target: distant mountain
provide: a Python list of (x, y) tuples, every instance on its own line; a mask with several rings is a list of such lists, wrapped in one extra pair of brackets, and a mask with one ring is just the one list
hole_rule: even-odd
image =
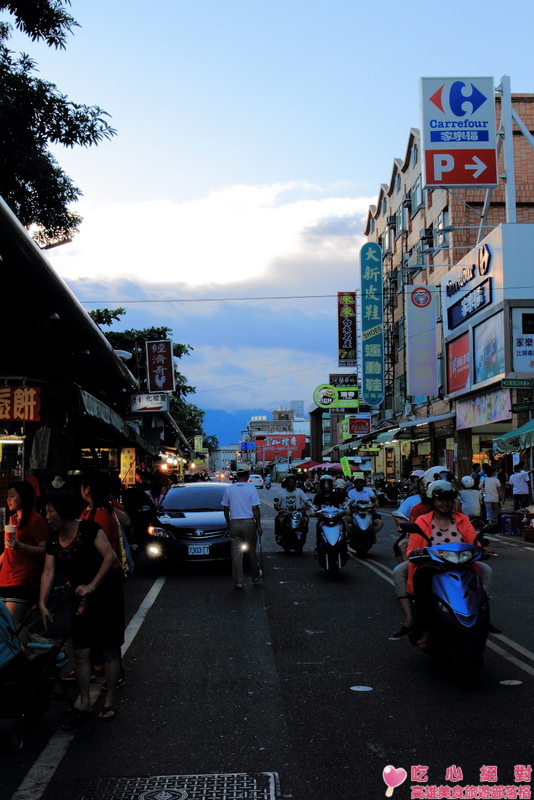
[(265, 416), (270, 420), (272, 416), (271, 410), (261, 409), (254, 408), (230, 412), (219, 410), (205, 410), (204, 425), (204, 430), (207, 435), (213, 435), (217, 436), (220, 446), (225, 446), (236, 443), (241, 440), (241, 432), (246, 429), (247, 424), (252, 416)]

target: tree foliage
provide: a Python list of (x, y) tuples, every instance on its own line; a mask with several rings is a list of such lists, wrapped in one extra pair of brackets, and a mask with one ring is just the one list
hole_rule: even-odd
[[(131, 370), (138, 379), (141, 385), (146, 391), (146, 342), (165, 340), (170, 337), (171, 329), (167, 327), (152, 327), (144, 329), (131, 329), (123, 331), (102, 331), (115, 350), (123, 350), (132, 354), (132, 359), (128, 363)], [(200, 435), (204, 436), (203, 426), (204, 416), (204, 411), (184, 399), (188, 395), (194, 393), (195, 389), (187, 383), (187, 378), (175, 369), (176, 391), (170, 394), (170, 415), (175, 419), (186, 439), (191, 442), (194, 436)], [(120, 319), (126, 312), (124, 308), (112, 309), (96, 309), (89, 312), (90, 316), (99, 326), (109, 326)], [(192, 349), (190, 345), (173, 343), (173, 356), (179, 359), (190, 353)], [(217, 437), (206, 437), (213, 440)]]
[[(72, 238), (82, 219), (68, 208), (82, 193), (48, 150), (51, 143), (72, 147), (76, 145), (89, 146), (113, 137), (116, 133), (107, 120), (108, 114), (99, 107), (72, 102), (52, 83), (36, 77), (36, 64), (26, 53), (16, 55), (7, 46), (12, 30), (11, 23), (1, 22), (0, 27), (0, 194), (25, 226), (34, 226), (33, 236), (43, 246)], [(0, 1), (0, 9), (10, 12), (14, 17), (16, 26), (33, 40), (43, 40), (50, 46), (64, 49), (67, 35), (78, 24), (66, 11), (62, 0), (22, 0), (7, 2)]]

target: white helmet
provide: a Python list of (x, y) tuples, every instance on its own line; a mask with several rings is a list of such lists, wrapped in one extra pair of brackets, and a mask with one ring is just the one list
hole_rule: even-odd
[(438, 466), (432, 467), (427, 469), (424, 475), (424, 482), (427, 487), (432, 482), (441, 479), (441, 475), (447, 472), (447, 468), (443, 466)]
[(437, 480), (428, 484), (426, 493), (428, 498), (434, 499), (438, 498), (451, 499), (456, 499), (458, 493), (453, 484), (448, 481), (442, 480)]
[(461, 482), (462, 486), (466, 489), (470, 489), (474, 487), (475, 483), (474, 479), (470, 476), (464, 476), (461, 480)]
[(424, 477), (425, 473), (425, 471), (421, 469), (415, 469), (410, 473), (409, 477), (411, 478), (413, 477), (418, 479)]
[(319, 482), (320, 486), (324, 485), (326, 481), (330, 481), (333, 486), (334, 480), (334, 478), (330, 475), (322, 475)]

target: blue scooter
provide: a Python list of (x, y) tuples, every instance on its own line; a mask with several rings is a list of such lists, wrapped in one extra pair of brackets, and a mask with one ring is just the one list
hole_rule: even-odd
[[(424, 597), (424, 604), (428, 611), (425, 615), (425, 628), (430, 629), (431, 635), (427, 653), (440, 664), (448, 664), (464, 689), (475, 689), (482, 665), (483, 655), (490, 623), (489, 602), (480, 577), (473, 565), (483, 557), (484, 551), (478, 543), (486, 532), (493, 532), (493, 526), (487, 526), (478, 534), (475, 544), (459, 543), (443, 543), (432, 545), (430, 539), (414, 524), (401, 523), (400, 528), (407, 533), (416, 532), (428, 541), (424, 556), (415, 556), (409, 559), (415, 562), (425, 557), (427, 564), (424, 569), (434, 568), (435, 572), (429, 580), (430, 597)], [(415, 646), (422, 636), (423, 628), (419, 617), (417, 627), (409, 636), (411, 643)], [(415, 603), (416, 613), (421, 600), (416, 583)]]

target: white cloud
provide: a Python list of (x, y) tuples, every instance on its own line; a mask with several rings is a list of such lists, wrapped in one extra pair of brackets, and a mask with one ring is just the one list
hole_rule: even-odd
[(328, 362), (322, 352), (307, 352), (305, 356), (298, 349), (277, 347), (265, 349), (244, 345), (236, 350), (223, 345), (202, 347), (202, 358), (196, 358), (194, 354), (185, 361), (183, 365), (189, 383), (196, 387), (196, 394), (191, 396), (192, 401), (204, 408), (236, 410), (253, 407), (275, 408), (278, 404), (287, 405), (292, 399), (304, 399), (306, 408), (311, 401), (311, 395), (315, 387), (324, 381), (329, 372), (334, 371), (336, 361)]
[(184, 284), (191, 287), (213, 284), (218, 286), (232, 284), (253, 278), (267, 281), (274, 276), (271, 271), (278, 261), (309, 259), (316, 262), (335, 260), (345, 262), (355, 256), (356, 235), (361, 232), (361, 222), (370, 203), (370, 198), (327, 197), (324, 189), (306, 184), (293, 182), (259, 186), (233, 186), (220, 188), (197, 200), (180, 204), (164, 201), (140, 203), (110, 203), (78, 208), (85, 221), (73, 243), (50, 253), (51, 259), (58, 272), (67, 280), (89, 278), (106, 283), (126, 278), (144, 284)]
[[(55, 267), (88, 309), (92, 299), (101, 307), (126, 306), (127, 314), (119, 328), (170, 327), (174, 341), (192, 345), (192, 354), (182, 359), (178, 366), (198, 392), (187, 398), (205, 409), (273, 408), (294, 399), (303, 399), (307, 408), (314, 388), (337, 369), (336, 292), (357, 288), (359, 247), (363, 244), (363, 222), (372, 198), (331, 196), (344, 187), (322, 188), (299, 182), (273, 185), (224, 187), (196, 201), (178, 204), (169, 201), (95, 206), (79, 210), (85, 220), (73, 244), (48, 252)], [(129, 304), (127, 300), (223, 298), (245, 298), (223, 302), (162, 302)], [(290, 296), (303, 299), (267, 299)]]

